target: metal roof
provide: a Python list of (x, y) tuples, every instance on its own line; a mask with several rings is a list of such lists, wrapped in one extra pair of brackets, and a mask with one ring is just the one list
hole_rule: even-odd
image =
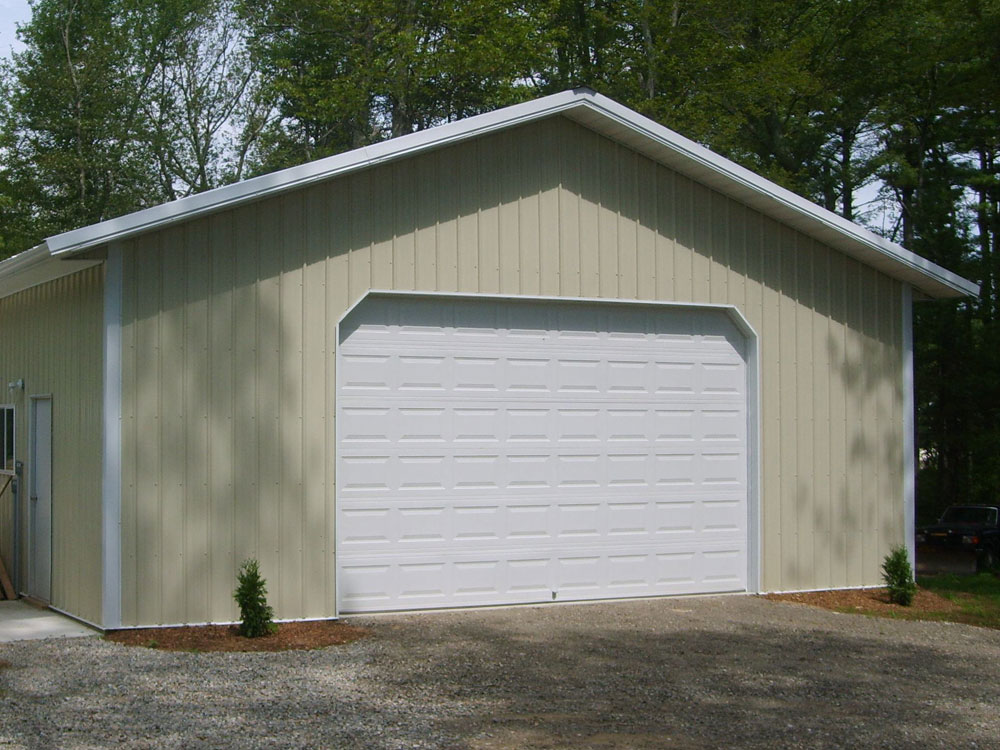
[[(201, 193), (48, 238), (44, 245), (52, 259), (67, 258), (112, 242), (351, 172), (556, 115), (564, 116), (804, 233), (936, 298), (978, 295), (978, 285), (846, 219), (811, 202), (618, 103), (589, 89), (576, 89), (519, 104)], [(0, 263), (0, 296), (9, 271), (17, 257)]]

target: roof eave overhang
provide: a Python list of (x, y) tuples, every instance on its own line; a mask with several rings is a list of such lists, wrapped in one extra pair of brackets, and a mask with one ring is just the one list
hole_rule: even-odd
[(67, 258), (57, 258), (52, 255), (48, 246), (44, 243), (0, 262), (0, 299), (101, 263), (102, 259), (73, 257)]
[(53, 257), (67, 257), (106, 244), (338, 176), (555, 115), (563, 115), (865, 263), (935, 298), (977, 296), (979, 286), (785, 189), (645, 117), (597, 93), (586, 89), (563, 92), (448, 124), (223, 187), (51, 237), (46, 242)]

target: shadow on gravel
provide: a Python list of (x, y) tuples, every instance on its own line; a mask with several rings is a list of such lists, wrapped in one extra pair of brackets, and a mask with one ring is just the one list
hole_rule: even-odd
[[(983, 675), (971, 664), (937, 652), (870, 637), (846, 637), (823, 631), (806, 631), (793, 636), (781, 628), (755, 627), (738, 633), (683, 629), (654, 633), (609, 627), (600, 633), (569, 632), (553, 640), (526, 633), (512, 634), (480, 622), (472, 626), (456, 625), (439, 634), (443, 641), (421, 645), (420, 667), (402, 673), (386, 663), (383, 681), (403, 691), (420, 691), (428, 701), (444, 704), (457, 699), (482, 709), (444, 728), (458, 746), (479, 748), (522, 747), (550, 748), (589, 747), (884, 747), (967, 746), (979, 739), (982, 748), (996, 741), (1000, 692), (994, 669)], [(449, 675), (449, 684), (440, 684), (440, 674)]]
[[(994, 632), (956, 626), (928, 628), (815, 613), (789, 605), (733, 598), (676, 604), (660, 602), (600, 606), (485, 611), (372, 620), (373, 637), (342, 648), (273, 654), (185, 654), (126, 648), (90, 639), (38, 642), (0, 650), (8, 665), (0, 671), (0, 747), (217, 748), (552, 748), (852, 748), (995, 747), (1000, 731), (1000, 641)], [(935, 643), (935, 632), (950, 640)]]

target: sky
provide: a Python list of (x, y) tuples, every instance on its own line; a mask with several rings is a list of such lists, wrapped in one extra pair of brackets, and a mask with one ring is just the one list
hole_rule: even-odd
[(12, 48), (16, 51), (20, 50), (21, 46), (16, 37), (16, 23), (29, 21), (31, 12), (27, 0), (0, 0), (0, 57), (9, 57)]

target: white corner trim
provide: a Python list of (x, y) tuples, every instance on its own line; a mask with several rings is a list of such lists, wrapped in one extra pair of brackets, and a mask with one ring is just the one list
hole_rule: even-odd
[(916, 471), (914, 367), (913, 334), (912, 310), (913, 292), (910, 285), (904, 284), (902, 288), (902, 367), (903, 447), (903, 514), (904, 540), (911, 566), (915, 567), (915, 491)]
[(109, 249), (105, 269), (104, 292), (104, 353), (102, 479), (102, 629), (115, 629), (121, 626), (122, 611), (121, 596), (121, 374), (121, 337), (123, 273), (121, 248), (113, 245)]

